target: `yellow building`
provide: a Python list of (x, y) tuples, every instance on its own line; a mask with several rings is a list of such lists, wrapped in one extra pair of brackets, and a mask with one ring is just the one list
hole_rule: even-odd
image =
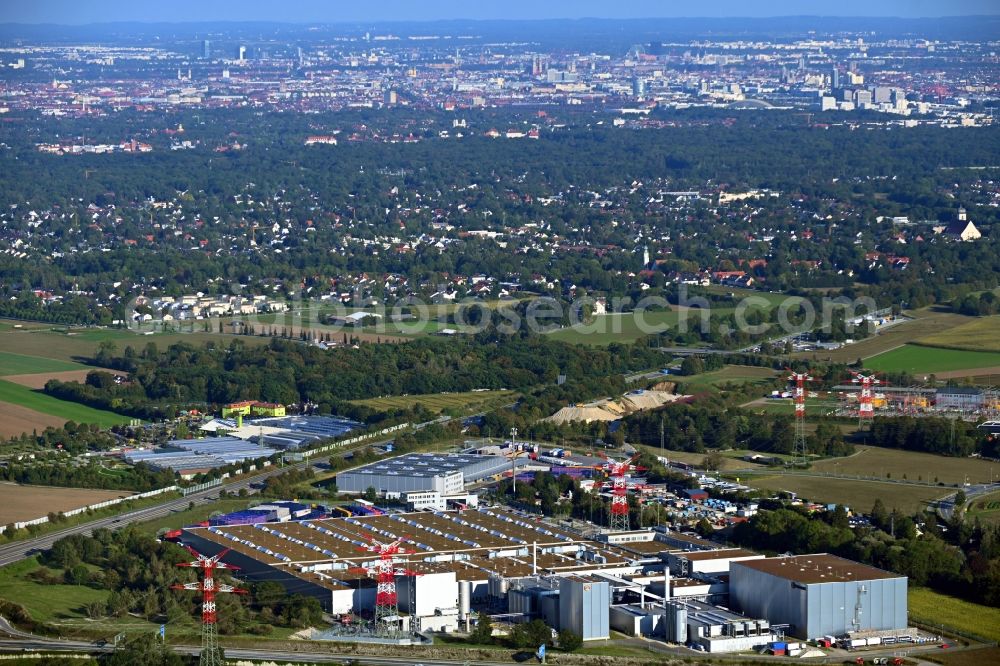
[(286, 410), (284, 405), (272, 403), (255, 402), (251, 407), (251, 414), (257, 416), (278, 417), (286, 415)]
[(252, 416), (278, 417), (286, 415), (286, 409), (284, 405), (273, 403), (269, 403), (254, 401), (242, 401), (229, 404), (222, 408), (222, 418), (229, 418), (237, 416)]
[(244, 401), (242, 402), (232, 403), (223, 407), (222, 410), (222, 418), (229, 418), (238, 415), (247, 416), (251, 414), (251, 408), (255, 403), (252, 401)]

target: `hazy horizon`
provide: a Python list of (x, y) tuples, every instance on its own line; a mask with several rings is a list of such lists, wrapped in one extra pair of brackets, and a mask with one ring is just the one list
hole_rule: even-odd
[(526, 0), (511, 0), (501, 5), (438, 0), (416, 3), (405, 0), (378, 0), (361, 5), (354, 3), (336, 3), (308, 0), (278, 4), (264, 0), (221, 0), (209, 3), (181, 0), (167, 4), (134, 3), (128, 0), (105, 0), (95, 3), (80, 3), (74, 0), (36, 0), (30, 3), (10, 4), (0, 9), (0, 23), (80, 25), (121, 22), (159, 23), (242, 22), (308, 23), (313, 22), (408, 22), (453, 20), (533, 20), (605, 18), (610, 19), (645, 19), (682, 18), (686, 19), (761, 18), (808, 16), (846, 18), (935, 18), (999, 14), (1000, 8), (994, 0), (956, 0), (946, 3), (927, 0), (844, 0), (835, 4), (813, 0), (786, 0), (752, 1), (720, 0), (709, 5), (691, 0), (679, 0), (668, 3), (646, 0), (610, 4), (599, 0), (552, 1), (543, 4)]

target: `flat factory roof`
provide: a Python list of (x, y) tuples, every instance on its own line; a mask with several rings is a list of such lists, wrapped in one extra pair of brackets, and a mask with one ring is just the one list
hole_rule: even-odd
[(682, 557), (690, 561), (704, 561), (722, 559), (753, 558), (762, 558), (763, 556), (754, 552), (742, 549), (735, 548), (733, 549), (727, 549), (700, 551), (688, 551), (676, 553), (677, 557)]
[(458, 471), (468, 477), (493, 474), (510, 469), (510, 463), (505, 457), (469, 454), (423, 453), (410, 453), (378, 461), (341, 472), (337, 476), (361, 475), (376, 475), (420, 477), (433, 477)]
[[(510, 578), (532, 575), (537, 567), (537, 573), (585, 571), (628, 564), (636, 559), (614, 545), (587, 540), (578, 535), (563, 533), (512, 510), (492, 508), (457, 512), (421, 512), (401, 514), (184, 529), (191, 536), (201, 538), (333, 589), (343, 588), (345, 582), (366, 577), (355, 570), (360, 564), (377, 559), (377, 554), (365, 551), (372, 538), (387, 543), (405, 536), (408, 566), (418, 572), (454, 571), (459, 580), (483, 580), (494, 574)], [(335, 568), (322, 568), (319, 576), (311, 575), (313, 566), (327, 564)], [(577, 558), (580, 545), (593, 557)]]
[(746, 567), (794, 582), (808, 584), (902, 578), (903, 576), (829, 554), (818, 554), (750, 560), (734, 563), (734, 567)]

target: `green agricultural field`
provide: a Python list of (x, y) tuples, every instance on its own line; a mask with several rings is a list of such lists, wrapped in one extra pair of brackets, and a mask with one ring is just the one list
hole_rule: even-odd
[(818, 472), (849, 476), (863, 476), (883, 478), (888, 472), (895, 479), (921, 480), (927, 482), (950, 484), (990, 482), (991, 478), (1000, 479), (1000, 464), (973, 458), (948, 457), (925, 453), (866, 446), (859, 446), (853, 455), (841, 458), (831, 458), (814, 463), (812, 469)]
[[(675, 328), (679, 320), (678, 312), (674, 310), (643, 313), (641, 320), (635, 313), (616, 313), (594, 316), (592, 322), (578, 324), (572, 327), (561, 328), (548, 333), (553, 339), (574, 344), (584, 344), (594, 346), (605, 346), (616, 342), (625, 344), (630, 343), (653, 332)], [(653, 330), (641, 330), (640, 326)], [(692, 319), (693, 325), (697, 321)]]
[(0, 380), (0, 402), (7, 402), (22, 406), (36, 411), (79, 423), (95, 423), (103, 427), (108, 427), (129, 422), (130, 418), (110, 412), (99, 410), (73, 402), (64, 401), (17, 384)]
[(920, 338), (917, 342), (922, 345), (978, 351), (991, 352), (1000, 352), (1000, 316), (989, 316), (975, 319), (966, 324), (945, 331)]
[(747, 485), (771, 491), (789, 491), (804, 499), (821, 503), (839, 503), (866, 512), (870, 510), (876, 499), (881, 498), (888, 508), (897, 508), (909, 514), (925, 508), (929, 502), (949, 494), (949, 489), (890, 482), (868, 481), (786, 474), (762, 476), (750, 475), (740, 480)]
[(868, 369), (886, 372), (908, 372), (912, 374), (929, 374), (983, 368), (1000, 367), (1000, 353), (949, 349), (908, 344), (867, 360), (865, 364)]
[[(594, 316), (591, 322), (578, 324), (572, 327), (562, 328), (548, 333), (555, 339), (567, 342), (598, 346), (605, 346), (615, 342), (629, 343), (649, 334), (676, 329), (681, 321), (686, 321), (687, 328), (693, 330), (701, 325), (702, 318), (700, 309), (671, 306), (669, 310), (634, 313), (614, 313)], [(705, 292), (732, 296), (732, 304), (711, 304), (711, 315), (724, 315), (733, 313), (740, 302), (745, 298), (750, 298), (748, 311), (758, 310), (769, 311), (787, 301), (794, 303), (800, 301), (800, 297), (741, 289), (737, 289), (713, 285), (699, 290)], [(698, 290), (693, 290), (690, 300), (698, 298)]]
[(512, 391), (475, 391), (473, 392), (430, 394), (386, 397), (350, 401), (354, 404), (364, 405), (380, 411), (386, 411), (392, 409), (408, 409), (419, 403), (431, 411), (439, 413), (448, 410), (466, 410), (483, 407), (501, 400), (513, 401), (516, 394)]
[[(802, 297), (789, 295), (784, 293), (776, 293), (731, 287), (723, 285), (711, 285), (706, 287), (699, 287), (698, 290), (711, 294), (731, 296), (733, 300), (734, 306), (744, 299), (755, 299), (749, 302), (756, 305), (760, 299), (767, 301), (768, 305), (766, 309), (772, 309), (785, 303), (794, 304), (801, 301)], [(692, 292), (697, 295), (697, 290)]]
[[(267, 343), (270, 338), (199, 332), (190, 334), (176, 333), (158, 333), (151, 335), (144, 335), (118, 329), (54, 329), (50, 330), (12, 330), (0, 331), (0, 352), (72, 362), (94, 357), (101, 342), (109, 341), (115, 344), (119, 352), (130, 345), (139, 351), (153, 341), (161, 350), (178, 342), (186, 342), (198, 347), (210, 340), (220, 345), (228, 345), (233, 339), (238, 339), (249, 345)], [(79, 365), (67, 369), (80, 369)]]
[[(934, 625), (939, 625), (971, 633), (993, 641), (1000, 641), (1000, 608), (985, 606), (935, 592), (926, 588), (910, 587), (908, 594), (908, 606), (912, 619)], [(971, 663), (990, 663), (984, 661)]]
[(59, 360), (70, 362), (83, 358), (90, 358), (95, 354), (99, 343), (95, 341), (90, 341), (78, 336), (55, 332), (47, 330), (41, 331), (19, 331), (0, 332), (0, 352), (5, 352)]
[(736, 384), (763, 384), (775, 377), (777, 373), (770, 368), (747, 366), (728, 365), (721, 369), (692, 376), (671, 375), (665, 379), (676, 382), (680, 385), (678, 391), (690, 393), (731, 383)]
[(914, 319), (893, 326), (879, 334), (836, 350), (803, 352), (794, 354), (793, 358), (809, 359), (816, 358), (849, 364), (859, 358), (867, 359), (928, 336), (942, 333), (966, 324), (976, 319), (968, 316), (927, 308), (906, 313)]
[(87, 369), (87, 366), (77, 363), (62, 360), (4, 352), (0, 352), (0, 376), (70, 371)]

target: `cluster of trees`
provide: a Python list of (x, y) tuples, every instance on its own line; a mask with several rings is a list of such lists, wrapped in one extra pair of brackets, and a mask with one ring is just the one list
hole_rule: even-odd
[(310, 466), (302, 469), (292, 469), (278, 475), (272, 476), (265, 480), (263, 492), (269, 496), (286, 498), (295, 496), (292, 490), (297, 485), (308, 482), (315, 477), (314, 467)]
[[(96, 530), (92, 536), (74, 535), (59, 539), (42, 557), (43, 567), (32, 574), (36, 582), (89, 586), (110, 591), (106, 599), (88, 603), (85, 609), (91, 618), (122, 617), (134, 612), (152, 621), (179, 622), (197, 616), (200, 600), (191, 595), (181, 595), (169, 589), (172, 584), (191, 581), (192, 570), (176, 566), (191, 559), (191, 555), (175, 544), (159, 540), (132, 527), (113, 532), (105, 529)], [(223, 634), (250, 633), (269, 633), (272, 626), (302, 627), (318, 625), (322, 619), (321, 605), (315, 598), (286, 594), (281, 586), (271, 582), (264, 582), (252, 587), (250, 595), (220, 595), (216, 602), (220, 607), (218, 629)], [(226, 573), (221, 572), (216, 576), (222, 582), (230, 582)]]
[[(533, 480), (517, 483), (515, 494), (512, 481), (505, 480), (500, 483), (497, 490), (498, 496), (506, 501), (519, 505), (532, 512), (539, 512), (547, 516), (571, 516), (600, 524), (606, 524), (609, 501), (598, 492), (582, 492), (579, 480), (564, 474), (556, 475), (546, 472), (535, 472)], [(669, 469), (650, 454), (643, 453), (635, 463), (644, 469), (643, 476), (651, 483), (664, 483), (676, 489), (697, 487), (697, 482), (689, 476)], [(632, 525), (646, 525), (662, 522), (666, 517), (666, 512), (660, 505), (644, 506), (636, 495), (630, 494), (628, 498)]]
[(991, 445), (982, 431), (977, 430), (976, 425), (963, 420), (932, 417), (905, 417), (883, 418), (874, 418), (868, 439), (869, 443), (883, 447), (962, 457), (977, 453), (990, 453)]
[(953, 309), (963, 314), (971, 316), (985, 316), (997, 314), (1000, 310), (1000, 298), (992, 291), (985, 291), (978, 294), (968, 294), (953, 302)]
[[(515, 624), (512, 628), (510, 633), (503, 641), (507, 646), (517, 649), (528, 649), (537, 650), (541, 645), (552, 645), (552, 630), (542, 619), (536, 619), (529, 622)], [(485, 614), (480, 614), (477, 623), (470, 636), (470, 642), (481, 645), (489, 645), (497, 643), (498, 639), (493, 636), (493, 626), (491, 618)], [(583, 643), (582, 637), (569, 629), (563, 629), (557, 633), (558, 648), (564, 652), (572, 652), (580, 648)]]
[(91, 380), (85, 383), (50, 381), (44, 390), (51, 395), (141, 416), (165, 406), (223, 404), (240, 400), (259, 400), (284, 404), (318, 403), (320, 412), (328, 413), (348, 400), (375, 396), (467, 391), (478, 389), (529, 389), (543, 384), (555, 385), (560, 373), (570, 378), (561, 390), (580, 396), (624, 392), (623, 373), (662, 363), (662, 353), (648, 347), (615, 345), (601, 351), (562, 343), (541, 335), (509, 336), (490, 330), (474, 336), (455, 339), (423, 338), (399, 345), (365, 345), (331, 352), (289, 341), (273, 339), (266, 345), (245, 345), (238, 339), (223, 349), (209, 343), (200, 348), (181, 342), (161, 352), (151, 342), (139, 355), (127, 348), (123, 356), (106, 360), (117, 369), (129, 372), (133, 381), (122, 385)]
[[(655, 412), (639, 412), (624, 418), (624, 424), (629, 440), (658, 447), (662, 439), (668, 449), (700, 453), (712, 450), (741, 449), (789, 455), (794, 449), (794, 429), (791, 416), (782, 415), (761, 415), (735, 407), (724, 408), (707, 400), (691, 404), (675, 403)], [(823, 455), (846, 455), (853, 452), (853, 446), (832, 423), (821, 421), (816, 431), (807, 438), (807, 448), (811, 452)]]
[(92, 299), (84, 296), (76, 296), (51, 303), (45, 303), (31, 291), (18, 291), (16, 297), (0, 299), (0, 316), (17, 320), (40, 321), (63, 324), (82, 325), (109, 325), (117, 318), (125, 317), (125, 307), (115, 309), (110, 307), (96, 305)]
[(168, 470), (155, 471), (143, 462), (132, 467), (116, 469), (112, 473), (99, 462), (70, 464), (65, 461), (53, 462), (11, 462), (0, 468), (0, 479), (23, 484), (132, 491), (143, 492), (165, 487), (175, 483), (175, 474)]
[(109, 430), (102, 430), (97, 424), (78, 424), (73, 421), (67, 421), (61, 428), (47, 427), (43, 432), (23, 433), (7, 440), (7, 444), (11, 446), (19, 446), (32, 445), (45, 449), (54, 449), (63, 450), (73, 454), (78, 454), (88, 451), (106, 450), (116, 445), (119, 441), (111, 434), (129, 430), (123, 426), (115, 426)]

